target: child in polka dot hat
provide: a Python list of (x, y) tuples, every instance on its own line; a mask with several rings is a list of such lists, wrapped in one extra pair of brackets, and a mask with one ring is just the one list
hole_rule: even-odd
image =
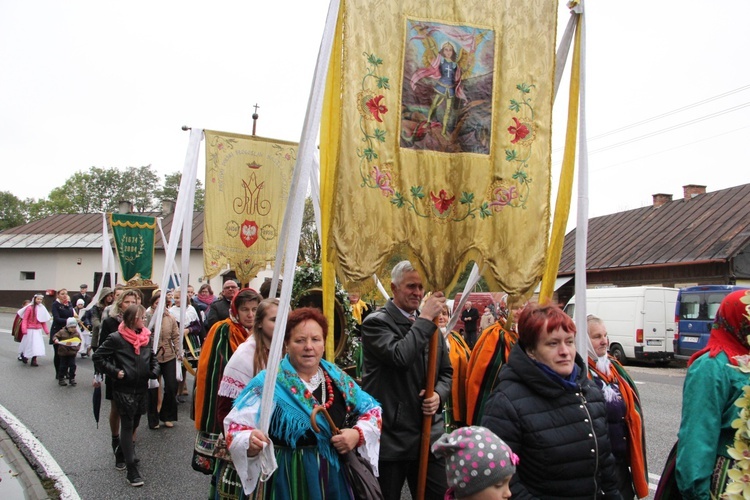
[(509, 483), (519, 459), (507, 444), (485, 427), (471, 426), (457, 429), (449, 434), (445, 434), (433, 444), (432, 450), (435, 455), (446, 459), (446, 471), (449, 488), (445, 496), (446, 500), (454, 499), (489, 500), (511, 498)]

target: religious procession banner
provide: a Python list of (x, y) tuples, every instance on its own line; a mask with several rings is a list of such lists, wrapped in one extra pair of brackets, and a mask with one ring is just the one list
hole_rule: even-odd
[(120, 263), (123, 278), (126, 282), (137, 276), (145, 280), (152, 277), (154, 254), (154, 239), (156, 224), (154, 217), (113, 213), (110, 216), (110, 223), (114, 236), (115, 244)]
[(270, 261), (274, 261), (281, 226), (289, 194), (290, 183), (297, 155), (298, 143), (206, 130), (206, 180), (203, 251), (204, 255), (204, 274), (210, 279), (228, 266), (234, 271), (241, 282), (247, 283)]
[(322, 203), (328, 230), (328, 260), (334, 263), (340, 279), (349, 285), (364, 284), (382, 269), (395, 252), (405, 251), (433, 289), (447, 289), (470, 259), (488, 265), (485, 275), (493, 288), (515, 293), (529, 293), (541, 278), (549, 230), (550, 166), (550, 135), (554, 77), (557, 2), (548, 0), (466, 0), (425, 2), (421, 0), (342, 0), (337, 35), (330, 65), (321, 127)]

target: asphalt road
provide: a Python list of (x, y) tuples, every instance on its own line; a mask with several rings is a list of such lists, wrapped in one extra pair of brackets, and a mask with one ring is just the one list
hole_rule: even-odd
[[(92, 393), (93, 365), (90, 358), (77, 358), (77, 387), (60, 387), (54, 377), (51, 346), (48, 346), (48, 356), (39, 359), (39, 368), (33, 368), (17, 361), (17, 344), (7, 332), (0, 335), (0, 370), (4, 383), (0, 385), (0, 404), (22, 421), (47, 449), (65, 472), (83, 499), (162, 499), (173, 498), (202, 500), (207, 498), (210, 478), (194, 471), (190, 467), (195, 431), (189, 416), (188, 404), (178, 405), (179, 417), (173, 429), (149, 430), (143, 417), (138, 432), (136, 449), (141, 461), (139, 468), (145, 481), (144, 487), (134, 488), (127, 483), (124, 472), (115, 470), (108, 422), (109, 404), (105, 399), (102, 404), (100, 424), (98, 430), (92, 412)], [(9, 331), (13, 315), (0, 314), (0, 331)]]
[[(140, 468), (146, 484), (141, 489), (128, 486), (124, 472), (115, 471), (107, 417), (110, 404), (105, 400), (102, 405), (100, 426), (97, 430), (92, 411), (92, 389), (93, 367), (90, 358), (78, 358), (78, 387), (60, 387), (54, 379), (50, 346), (47, 357), (39, 359), (40, 368), (32, 368), (17, 361), (17, 345), (8, 333), (12, 319), (12, 314), (0, 313), (0, 370), (4, 383), (0, 384), (0, 403), (26, 425), (41, 442), (66, 473), (83, 499), (203, 499), (207, 497), (210, 478), (192, 470), (190, 464), (195, 434), (187, 403), (179, 406), (179, 420), (172, 429), (149, 430), (143, 418), (137, 439), (137, 451), (141, 461)], [(627, 365), (640, 390), (646, 423), (648, 462), (652, 486), (656, 485), (668, 453), (676, 438), (680, 418), (682, 389), (685, 372), (684, 363), (674, 363), (666, 368), (645, 364)], [(410, 498), (406, 489), (401, 498)]]

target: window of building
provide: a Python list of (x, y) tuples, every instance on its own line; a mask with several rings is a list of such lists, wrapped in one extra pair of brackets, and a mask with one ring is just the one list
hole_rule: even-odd
[(23, 280), (35, 280), (35, 272), (25, 271), (21, 271), (20, 274), (20, 279)]

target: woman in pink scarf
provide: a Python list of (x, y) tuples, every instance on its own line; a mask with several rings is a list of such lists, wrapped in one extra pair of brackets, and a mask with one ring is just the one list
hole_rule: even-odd
[(138, 305), (131, 305), (123, 312), (123, 320), (116, 332), (111, 333), (95, 352), (92, 358), (99, 372), (108, 374), (112, 381), (112, 395), (119, 411), (121, 421), (120, 438), (120, 446), (125, 458), (128, 482), (133, 486), (143, 486), (143, 480), (136, 467), (133, 443), (133, 436), (139, 424), (141, 415), (147, 412), (147, 395), (149, 379), (156, 379), (159, 375), (159, 366), (150, 346), (150, 333), (144, 324), (145, 307)]

